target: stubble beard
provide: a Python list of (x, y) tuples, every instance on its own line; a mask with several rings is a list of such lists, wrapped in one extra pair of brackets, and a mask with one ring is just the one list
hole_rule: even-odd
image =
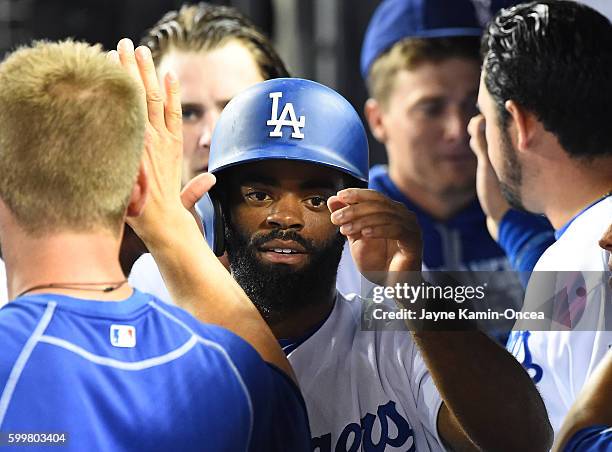
[(501, 130), (501, 139), (500, 144), (504, 162), (504, 180), (500, 180), (500, 188), (503, 196), (512, 208), (526, 212), (521, 194), (522, 181), (523, 177), (521, 165), (519, 161), (517, 152), (512, 143), (508, 131), (502, 127)]

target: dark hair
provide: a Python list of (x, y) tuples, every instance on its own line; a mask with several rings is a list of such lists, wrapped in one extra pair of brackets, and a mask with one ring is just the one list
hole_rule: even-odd
[(140, 43), (150, 48), (155, 62), (158, 65), (163, 56), (172, 50), (195, 51), (209, 51), (221, 46), (231, 40), (236, 40), (240, 42), (249, 50), (257, 64), (264, 79), (276, 78), (289, 76), (287, 69), (267, 37), (262, 34), (249, 20), (232, 7), (218, 6), (202, 2), (194, 5), (183, 5), (179, 10), (166, 13), (152, 28), (148, 30)]
[(612, 27), (609, 20), (591, 8), (573, 1), (561, 0), (546, 0), (522, 4), (499, 12), (489, 24), (482, 39), (483, 68), (485, 75), (484, 82), (497, 107), (500, 123), (505, 129), (509, 116), (504, 105), (507, 100), (512, 100), (536, 115), (547, 131), (553, 133), (570, 156), (590, 158), (612, 154), (612, 86)]

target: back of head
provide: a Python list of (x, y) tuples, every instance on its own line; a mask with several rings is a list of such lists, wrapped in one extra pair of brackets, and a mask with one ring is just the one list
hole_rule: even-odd
[(267, 79), (288, 76), (288, 72), (269, 40), (245, 17), (234, 8), (223, 6), (218, 6), (202, 2), (194, 5), (185, 5), (176, 11), (170, 11), (142, 37), (141, 43), (151, 49), (155, 63), (158, 67), (162, 57), (174, 50), (188, 52), (208, 51), (218, 48), (231, 41), (236, 40), (243, 44), (251, 53), (261, 72), (262, 78)]
[(63, 231), (90, 231), (102, 228), (118, 232), (129, 200), (143, 150), (145, 108), (142, 91), (121, 66), (110, 61), (99, 47), (70, 41), (60, 43), (38, 42), (15, 51), (0, 66), (0, 183), (0, 196), (25, 231), (33, 235)]
[(402, 69), (411, 70), (423, 62), (431, 62), (436, 63), (449, 58), (463, 58), (479, 61), (479, 43), (483, 27), (495, 11), (516, 2), (511, 0), (494, 0), (487, 3), (471, 0), (385, 0), (377, 8), (367, 28), (361, 52), (361, 73), (367, 85), (370, 96), (385, 104), (396, 73)]
[(483, 38), (482, 49), (484, 60), (485, 85), (496, 104), (500, 122), (505, 127), (509, 117), (504, 105), (507, 100), (513, 100), (536, 116), (547, 130), (557, 137), (561, 145), (570, 156), (580, 158), (612, 156), (612, 129), (609, 124), (612, 112), (612, 27), (609, 20), (594, 10), (577, 2), (564, 0), (548, 0), (526, 3), (500, 12), (489, 25)]
[(259, 83), (244, 91), (232, 99), (222, 112), (212, 138), (209, 166), (209, 171), (216, 175), (227, 168), (261, 160), (292, 160), (315, 164), (335, 169), (345, 174), (354, 186), (368, 185), (368, 144), (364, 127), (357, 113), (347, 100), (330, 88), (309, 80), (294, 78), (280, 78)]

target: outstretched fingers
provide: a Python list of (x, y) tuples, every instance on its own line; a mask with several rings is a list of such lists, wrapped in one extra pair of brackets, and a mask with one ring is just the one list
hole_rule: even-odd
[(169, 132), (178, 137), (182, 137), (182, 112), (180, 96), (180, 88), (177, 76), (173, 71), (169, 71), (164, 78), (164, 83), (166, 95), (166, 100), (164, 114), (166, 126)]
[(149, 123), (158, 131), (166, 128), (164, 109), (164, 101), (159, 83), (157, 77), (151, 53), (149, 49), (144, 46), (139, 46), (134, 53), (139, 74), (145, 89)]
[(134, 51), (134, 46), (131, 40), (127, 38), (122, 38), (119, 42), (117, 46), (117, 51), (119, 58), (120, 63), (124, 68), (144, 90), (144, 87), (137, 64)]

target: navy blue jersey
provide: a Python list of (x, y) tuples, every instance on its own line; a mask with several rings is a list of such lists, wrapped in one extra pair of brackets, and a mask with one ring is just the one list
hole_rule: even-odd
[(131, 297), (121, 302), (83, 300), (59, 295), (44, 294), (21, 297), (0, 309), (0, 431), (5, 445), (8, 433), (64, 433), (68, 450), (122, 451), (126, 450), (169, 451), (263, 451), (308, 450), (310, 436), (304, 402), (296, 386), (281, 371), (266, 363), (248, 343), (225, 329), (201, 323), (181, 309), (161, 303), (153, 296), (136, 291)]

